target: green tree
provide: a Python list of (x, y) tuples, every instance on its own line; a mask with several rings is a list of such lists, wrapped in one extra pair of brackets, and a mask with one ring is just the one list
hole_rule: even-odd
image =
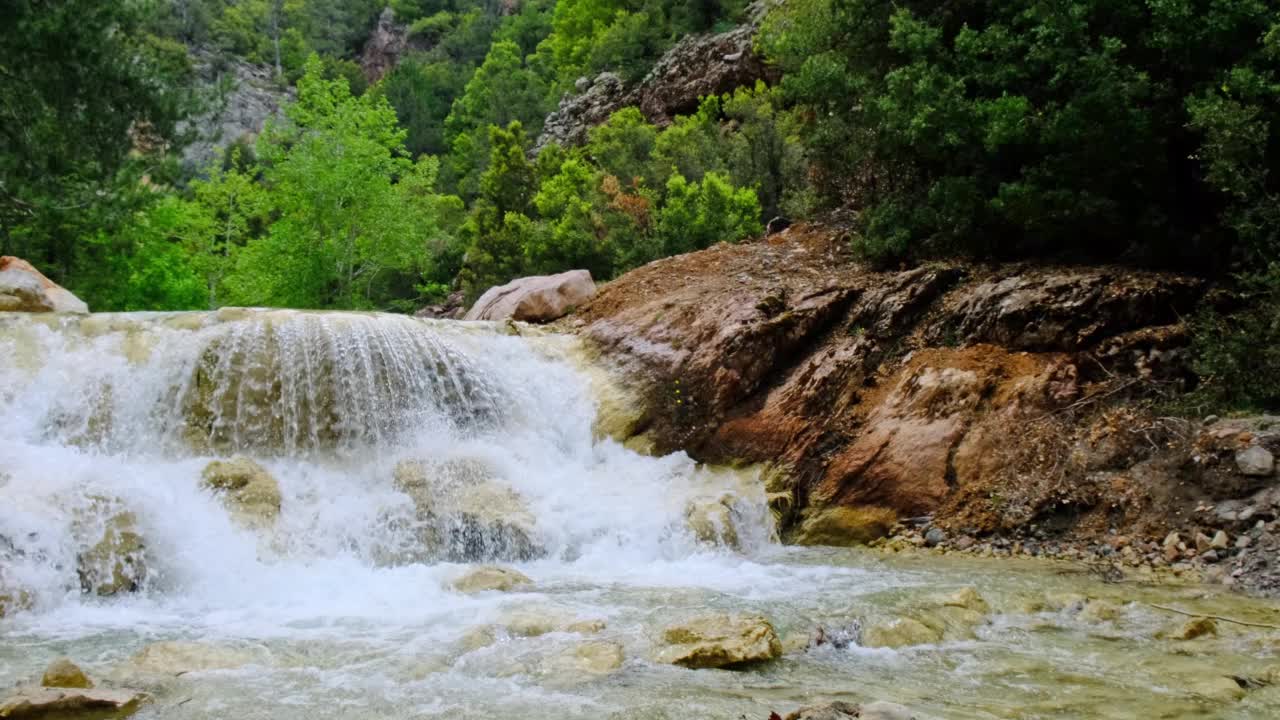
[(270, 123), (259, 141), (258, 154), (264, 165), (264, 179), (277, 217), (263, 236), (250, 241), (237, 255), (235, 271), (223, 282), (232, 303), (294, 307), (372, 307), (386, 299), (381, 289), (399, 274), (418, 278), (425, 265), (424, 248), (436, 231), (430, 196), (437, 164), (430, 157), (412, 164), (402, 146), (404, 133), (396, 124), (395, 113), (385, 99), (371, 95), (353, 98), (344, 80), (325, 79), (323, 63), (313, 55), (298, 86), (298, 101), (285, 109), (286, 123)]
[(462, 231), (468, 247), (463, 267), (459, 277), (469, 299), (474, 300), (489, 287), (507, 282), (521, 273), (524, 267), (524, 251), (534, 227), (528, 217), (534, 197), (536, 174), (527, 157), (528, 139), (521, 124), (515, 120), (505, 128), (491, 127), (488, 132), (490, 159), (479, 180), (480, 192), (470, 217)]
[(479, 190), (480, 177), (489, 155), (490, 126), (505, 127), (516, 121), (535, 135), (539, 132), (550, 105), (546, 88), (541, 79), (524, 64), (517, 45), (511, 42), (497, 42), (492, 47), (484, 62), (468, 82), (464, 94), (455, 102), (445, 123), (447, 141), (451, 148), (449, 176), (464, 197), (475, 197)]
[(38, 1), (15, 0), (0, 5), (0, 254), (23, 255), (59, 281), (86, 294), (86, 299), (96, 304), (95, 289), (107, 283), (88, 276), (105, 268), (104, 254), (129, 250), (78, 240), (126, 220), (134, 210), (151, 200), (141, 181), (146, 175), (159, 182), (165, 172), (164, 148), (179, 141), (175, 128), (189, 97), (180, 85), (189, 72), (185, 48), (144, 32), (142, 3), (129, 1), (106, 3), (89, 0)]
[(703, 249), (719, 242), (734, 242), (761, 232), (759, 203), (754, 191), (744, 188), (734, 188), (727, 177), (719, 173), (712, 172), (705, 175), (701, 182), (689, 182), (679, 174), (673, 175), (667, 182), (665, 201), (658, 214), (657, 231), (663, 242), (663, 252), (668, 255)]

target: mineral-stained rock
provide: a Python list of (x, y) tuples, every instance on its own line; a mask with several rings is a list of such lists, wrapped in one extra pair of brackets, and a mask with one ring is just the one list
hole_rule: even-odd
[(50, 280), (26, 261), (12, 256), (1, 256), (0, 261), (0, 312), (37, 312), (89, 313), (88, 306), (73, 294)]
[(522, 573), (514, 569), (495, 566), (482, 566), (471, 570), (453, 582), (453, 589), (463, 593), (474, 593), (490, 591), (508, 592), (517, 588), (532, 584), (532, 580)]
[(703, 668), (727, 668), (774, 659), (782, 655), (782, 644), (772, 625), (763, 616), (749, 615), (707, 615), (665, 629), (662, 638), (667, 646), (661, 649), (658, 656), (659, 661), (696, 669)]
[(278, 483), (267, 470), (257, 463), (245, 457), (237, 457), (229, 460), (211, 462), (202, 472), (202, 487), (217, 493), (236, 521), (245, 527), (254, 528), (270, 527), (281, 513), (282, 499)]
[(0, 702), (0, 717), (9, 720), (75, 720), (79, 718), (122, 718), (135, 712), (148, 698), (144, 693), (124, 690), (50, 688), (21, 688), (7, 699)]
[(1217, 634), (1217, 624), (1213, 619), (1205, 617), (1199, 617), (1188, 620), (1179, 629), (1169, 636), (1179, 640), (1190, 640), (1205, 636)]
[(483, 294), (464, 316), (465, 320), (510, 320), (538, 323), (544, 323), (561, 318), (592, 297), (597, 289), (588, 270), (571, 270), (557, 275), (525, 277), (514, 280), (504, 285), (491, 288)]
[(60, 688), (89, 689), (95, 686), (82, 669), (66, 658), (60, 658), (49, 665), (42, 676), (41, 685), (47, 688)]

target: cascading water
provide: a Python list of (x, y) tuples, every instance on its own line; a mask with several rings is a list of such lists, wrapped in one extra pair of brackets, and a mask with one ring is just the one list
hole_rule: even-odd
[[(1135, 695), (1161, 693), (1172, 713), (1203, 703), (1161, 675), (1184, 669), (1153, 664), (1148, 651), (1121, 650), (1062, 617), (1063, 635), (1036, 635), (1034, 616), (1013, 612), (1021, 598), (1064, 580), (988, 567), (894, 567), (850, 551), (783, 548), (775, 543), (759, 471), (701, 467), (684, 456), (644, 457), (594, 433), (600, 389), (573, 338), (553, 335), (509, 336), (492, 326), (368, 314), (238, 310), (203, 313), (0, 317), (0, 641), (0, 687), (27, 680), (54, 656), (71, 655), (107, 681), (148, 688), (157, 696), (142, 717), (476, 717), (756, 718), (820, 696), (893, 699), (949, 717), (1025, 717), (1024, 704), (1085, 683), (1092, 691), (1030, 715), (1049, 717), (1129, 717)], [(684, 670), (652, 661), (663, 625), (706, 610), (764, 613), (789, 636), (805, 636), (819, 624), (847, 626), (874, 619), (922, 592), (976, 583), (1001, 612), (971, 639), (918, 651), (822, 647), (746, 673)], [(450, 586), (472, 563), (512, 564), (536, 582), (510, 593), (461, 594)], [(621, 669), (597, 676), (579, 662), (607, 645), (626, 655)], [(1265, 717), (1273, 699), (1253, 695), (1224, 716)], [(1160, 618), (1139, 613), (1119, 636), (1149, 634)], [(1056, 663), (1064, 654), (1084, 659), (1063, 670)]]

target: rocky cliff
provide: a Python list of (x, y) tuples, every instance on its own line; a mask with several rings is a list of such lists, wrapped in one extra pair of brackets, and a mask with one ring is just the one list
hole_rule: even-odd
[(773, 2), (756, 3), (750, 14), (751, 22), (722, 33), (689, 35), (664, 54), (640, 82), (630, 87), (615, 73), (605, 72), (592, 79), (583, 77), (577, 83), (578, 94), (563, 98), (558, 109), (549, 115), (536, 146), (539, 150), (552, 142), (569, 148), (584, 143), (591, 128), (602, 123), (616, 111), (629, 106), (637, 106), (649, 121), (660, 126), (668, 125), (676, 116), (694, 113), (703, 97), (719, 95), (761, 80), (774, 81), (777, 75), (755, 51), (754, 42), (759, 22)]
[[(609, 284), (577, 314), (578, 329), (606, 355), (627, 368), (641, 402), (613, 431), (633, 444), (661, 451), (683, 449), (708, 462), (767, 462), (785, 469), (773, 491), (785, 538), (797, 542), (844, 544), (871, 540), (911, 517), (937, 530), (933, 539), (994, 536), (1103, 540), (1117, 536), (1134, 537), (1139, 560), (1156, 555), (1172, 562), (1201, 558), (1207, 550), (1191, 539), (1223, 529), (1242, 537), (1261, 519), (1274, 520), (1271, 434), (1254, 427), (1225, 427), (1163, 416), (1158, 399), (1181, 391), (1188, 381), (1185, 316), (1193, 312), (1206, 287), (1196, 278), (1110, 267), (988, 266), (940, 263), (892, 272), (873, 272), (850, 257), (848, 237), (836, 228), (799, 226), (753, 243), (721, 246), (652, 263)], [(1184, 547), (1172, 552), (1157, 543), (1173, 530), (1185, 533)], [(1255, 466), (1235, 461), (1244, 451), (1259, 457)]]
[(237, 141), (253, 142), (261, 131), (267, 119), (279, 113), (284, 104), (292, 100), (296, 94), (293, 88), (287, 88), (276, 82), (273, 69), (265, 65), (256, 65), (203, 48), (192, 48), (191, 55), (196, 74), (196, 82), (204, 96), (211, 99), (205, 111), (181, 126), (178, 130), (192, 133), (195, 139), (183, 149), (183, 163), (197, 172), (219, 157), (226, 148)]

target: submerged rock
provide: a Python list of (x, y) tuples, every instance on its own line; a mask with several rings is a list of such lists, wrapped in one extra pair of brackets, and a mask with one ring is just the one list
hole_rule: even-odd
[(490, 591), (508, 592), (517, 588), (532, 584), (532, 579), (514, 569), (495, 566), (483, 566), (472, 569), (452, 583), (454, 589), (460, 592), (469, 594)]
[(166, 641), (149, 644), (131, 658), (130, 663), (133, 669), (146, 673), (170, 675), (179, 675), (187, 673), (238, 668), (255, 662), (258, 658), (250, 652), (234, 648), (203, 643), (178, 641)]
[(100, 539), (77, 556), (77, 571), (83, 592), (102, 596), (109, 596), (138, 590), (147, 577), (146, 546), (137, 529), (135, 516), (130, 512), (117, 512), (106, 520)]
[(862, 646), (872, 648), (895, 648), (936, 643), (942, 641), (942, 632), (911, 617), (901, 617), (868, 625), (862, 632)]
[(828, 704), (803, 707), (785, 716), (785, 720), (914, 720), (916, 716), (906, 707), (893, 703), (879, 701), (860, 706), (849, 703), (837, 701)]
[(1205, 636), (1216, 635), (1218, 630), (1217, 624), (1213, 619), (1205, 617), (1198, 617), (1187, 621), (1176, 631), (1169, 636), (1179, 640), (1190, 640)]
[(36, 313), (55, 312), (84, 314), (89, 312), (88, 306), (73, 294), (50, 280), (26, 261), (13, 256), (2, 256), (0, 260), (0, 312), (31, 312)]
[(93, 688), (94, 684), (82, 670), (67, 658), (60, 658), (49, 665), (42, 676), (41, 685), (47, 688), (62, 688), (85, 689)]
[(33, 602), (32, 596), (27, 590), (6, 585), (3, 581), (0, 581), (0, 619), (22, 610), (29, 609)]
[(483, 294), (464, 316), (465, 320), (487, 320), (491, 321), (510, 320), (538, 323), (548, 322), (561, 318), (595, 295), (596, 287), (588, 270), (572, 270), (555, 275), (519, 278), (504, 285), (491, 288)]
[(661, 639), (668, 645), (658, 653), (658, 661), (695, 669), (708, 668), (731, 668), (747, 664), (775, 659), (782, 655), (782, 644), (774, 628), (765, 617), (754, 615), (726, 615), (703, 616), (666, 629)]
[(245, 457), (236, 457), (229, 460), (211, 462), (202, 472), (201, 486), (217, 494), (234, 519), (243, 526), (250, 528), (263, 528), (274, 524), (281, 511), (282, 498), (278, 483), (264, 467)]
[(558, 654), (550, 656), (543, 661), (542, 670), (554, 683), (561, 684), (576, 683), (610, 674), (620, 669), (624, 663), (625, 655), (623, 647), (618, 643), (610, 641), (589, 641), (574, 646)]
[(0, 717), (9, 720), (74, 720), (80, 718), (122, 718), (135, 712), (148, 698), (145, 693), (129, 690), (85, 689), (31, 687), (19, 689), (16, 693), (0, 703)]

